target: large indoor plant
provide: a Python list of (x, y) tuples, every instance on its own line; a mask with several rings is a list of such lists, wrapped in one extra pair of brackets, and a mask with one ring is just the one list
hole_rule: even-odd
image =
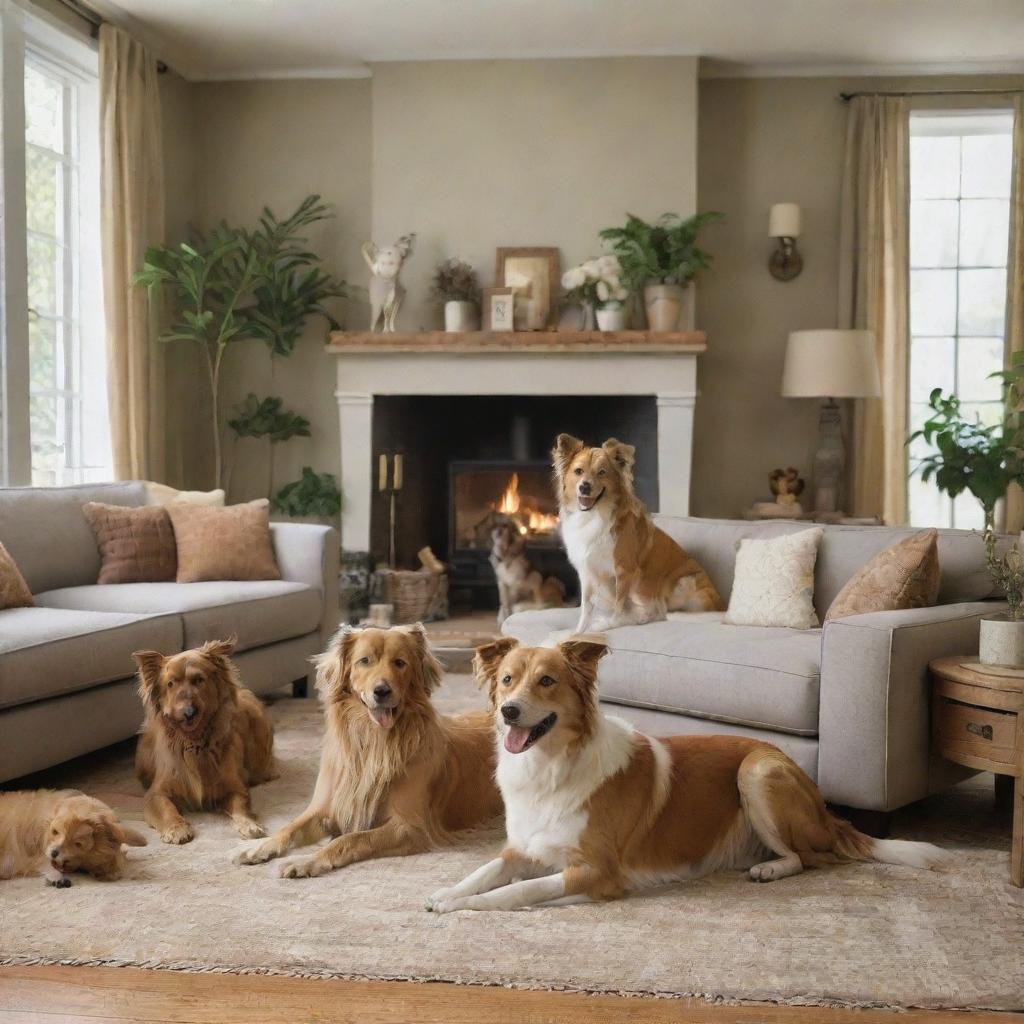
[(630, 213), (624, 226), (603, 229), (599, 236), (609, 243), (620, 262), (624, 283), (636, 294), (643, 294), (649, 329), (656, 331), (672, 331), (678, 329), (687, 287), (699, 272), (709, 267), (712, 257), (697, 245), (699, 233), (705, 225), (723, 218), (722, 213), (710, 211), (684, 218), (674, 213), (665, 213), (651, 224)]

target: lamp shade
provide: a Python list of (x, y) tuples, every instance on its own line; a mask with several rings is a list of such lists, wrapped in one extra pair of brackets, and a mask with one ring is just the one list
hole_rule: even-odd
[(800, 236), (801, 230), (801, 210), (799, 204), (786, 202), (774, 204), (771, 208), (769, 222), (769, 237), (783, 237), (796, 238)]
[(790, 332), (786, 350), (781, 392), (784, 397), (815, 397), (848, 398), (875, 397), (880, 394), (879, 373), (875, 351), (875, 337), (872, 331), (821, 329)]

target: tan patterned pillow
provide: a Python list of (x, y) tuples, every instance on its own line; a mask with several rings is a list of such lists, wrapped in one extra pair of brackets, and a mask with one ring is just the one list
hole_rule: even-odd
[(164, 508), (153, 506), (130, 507), (91, 502), (83, 505), (83, 512), (93, 531), (102, 560), (97, 584), (112, 584), (175, 581), (177, 564), (175, 540), (170, 520)]
[(177, 579), (178, 583), (218, 580), (262, 580), (281, 579), (273, 548), (269, 525), (269, 501), (262, 500), (220, 508), (179, 503), (164, 506), (171, 519), (177, 544), (178, 562)]
[(4, 545), (0, 542), (0, 610), (7, 609), (34, 606), (34, 600), (30, 590), (23, 576)]
[(940, 572), (937, 548), (937, 530), (929, 529), (904, 539), (879, 552), (848, 581), (834, 600), (826, 615), (826, 622), (838, 618), (870, 612), (898, 610), (933, 606), (937, 599), (940, 581)]
[(221, 507), (225, 506), (225, 492), (222, 488), (209, 491), (194, 491), (180, 490), (157, 482), (146, 481), (144, 485), (147, 497), (147, 505), (165, 505), (178, 502), (202, 505)]

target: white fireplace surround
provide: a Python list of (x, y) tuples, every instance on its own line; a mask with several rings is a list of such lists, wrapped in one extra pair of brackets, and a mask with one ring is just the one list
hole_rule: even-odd
[(445, 346), (443, 334), (436, 344), (420, 346), (366, 342), (367, 335), (334, 334), (328, 350), (338, 357), (337, 370), (341, 465), (340, 481), (344, 502), (342, 517), (342, 548), (349, 551), (370, 551), (371, 507), (374, 477), (372, 427), (375, 395), (443, 396), (478, 395), (525, 396), (655, 396), (657, 407), (658, 478), (661, 512), (688, 515), (696, 386), (697, 355), (704, 350), (703, 337), (691, 333), (685, 342), (650, 345), (630, 343), (564, 347), (546, 341), (532, 345), (493, 347), (469, 346), (454, 340)]

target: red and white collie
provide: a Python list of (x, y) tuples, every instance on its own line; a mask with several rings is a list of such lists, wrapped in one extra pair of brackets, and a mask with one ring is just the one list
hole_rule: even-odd
[(608, 648), (599, 638), (578, 637), (551, 648), (525, 648), (505, 638), (478, 649), (474, 665), (479, 679), (489, 688), (498, 736), (497, 779), (506, 808), (507, 845), (501, 856), (478, 869), (459, 884), (431, 895), (426, 908), (442, 913), (458, 910), (507, 910), (545, 903), (613, 899), (643, 887), (694, 878), (722, 869), (748, 869), (751, 879), (766, 882), (797, 874), (806, 867), (864, 859), (929, 868), (942, 862), (945, 853), (930, 844), (869, 838), (829, 812), (817, 787), (792, 760), (771, 744), (735, 736), (683, 736), (655, 739), (634, 731), (627, 723), (598, 712), (595, 668)]
[(592, 448), (568, 434), (560, 434), (552, 452), (555, 473), (561, 530), (568, 556), (578, 574), (581, 588), (581, 609), (576, 634), (665, 619), (668, 610), (705, 611), (724, 610), (724, 604), (704, 569), (664, 532), (654, 525), (645, 506), (635, 495), (633, 485), (634, 447), (611, 437), (599, 448)]

